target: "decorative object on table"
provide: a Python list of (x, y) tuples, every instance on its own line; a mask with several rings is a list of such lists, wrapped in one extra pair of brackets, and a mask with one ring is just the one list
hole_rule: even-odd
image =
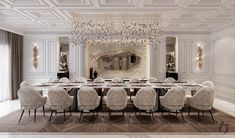
[(36, 45), (35, 45), (33, 49), (33, 65), (36, 70), (38, 66), (38, 49)]
[[(96, 20), (94, 23), (92, 20), (85, 20), (79, 19), (79, 21), (75, 19), (72, 23), (71, 39), (73, 46), (84, 46), (83, 44), (87, 42), (92, 43), (92, 42), (97, 40), (106, 41), (112, 41), (116, 39), (118, 36), (118, 43), (122, 44), (123, 45), (128, 45), (127, 40), (132, 42), (133, 43), (139, 43), (140, 40), (143, 44), (147, 41), (148, 41), (154, 44), (152, 46), (156, 47), (160, 45), (160, 37), (162, 36), (163, 32), (162, 28), (160, 26), (160, 19), (156, 20), (152, 20), (151, 23), (143, 23), (135, 21), (124, 21), (121, 23), (117, 23), (113, 21), (113, 22), (109, 20), (108, 21), (104, 21), (104, 20), (100, 21)], [(85, 35), (88, 34), (90, 35)]]
[(93, 73), (94, 79), (96, 79), (98, 75), (97, 71), (94, 71), (94, 75)]
[(64, 77), (69, 78), (69, 72), (67, 71), (60, 71), (57, 73), (57, 77), (58, 81), (59, 79)]
[(93, 79), (93, 68), (89, 68), (89, 79)]

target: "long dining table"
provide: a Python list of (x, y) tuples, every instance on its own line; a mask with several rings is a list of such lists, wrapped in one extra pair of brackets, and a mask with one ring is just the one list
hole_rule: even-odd
[[(203, 86), (203, 85), (197, 83), (183, 82), (177, 82), (171, 83), (159, 82), (151, 83), (144, 81), (137, 83), (131, 83), (128, 81), (126, 81), (122, 83), (114, 83), (108, 80), (104, 82), (100, 83), (96, 83), (92, 81), (89, 81), (85, 83), (77, 82), (76, 81), (66, 82), (53, 81), (43, 82), (37, 83), (32, 86), (33, 87), (39, 90), (47, 91), (54, 86), (64, 88), (69, 94), (70, 95), (75, 97), (74, 103), (73, 106), (76, 111), (77, 109), (77, 93), (80, 88), (85, 87), (90, 87), (94, 88), (97, 92), (100, 97), (101, 95), (101, 99), (104, 97), (109, 89), (115, 87), (120, 87), (125, 89), (130, 97), (135, 95), (137, 91), (143, 87), (153, 87), (158, 94), (157, 100), (158, 102), (156, 109), (156, 111), (160, 109), (159, 95), (160, 96), (164, 96), (168, 89), (169, 89), (173, 87), (180, 86), (181, 86), (186, 90), (192, 91), (193, 90), (197, 90)], [(104, 100), (101, 100), (100, 106), (98, 107), (101, 111), (102, 109), (102, 101)]]

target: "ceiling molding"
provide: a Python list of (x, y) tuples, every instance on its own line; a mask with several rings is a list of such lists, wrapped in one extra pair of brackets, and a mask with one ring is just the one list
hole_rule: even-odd
[[(56, 32), (59, 31), (63, 31), (67, 32), (70, 27), (70, 22), (74, 19), (78, 19), (82, 17), (86, 17), (95, 20), (101, 17), (110, 15), (109, 20), (117, 21), (120, 20), (134, 20), (133, 18), (140, 20), (157, 20), (161, 17), (161, 26), (167, 31), (193, 31), (197, 30), (206, 32), (215, 30), (221, 28), (225, 28), (235, 21), (235, 0), (30, 0), (0, 0), (0, 18), (2, 23), (5, 24), (11, 28), (16, 28), (25, 32), (44, 32), (47, 30)], [(152, 14), (156, 15), (158, 16), (145, 16)]]

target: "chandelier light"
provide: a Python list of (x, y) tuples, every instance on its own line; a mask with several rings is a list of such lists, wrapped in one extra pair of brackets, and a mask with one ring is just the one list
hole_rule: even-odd
[(163, 32), (160, 26), (159, 22), (153, 23), (141, 23), (130, 21), (132, 22), (124, 22), (119, 24), (112, 22), (102, 22), (98, 23), (90, 20), (88, 21), (73, 21), (72, 26), (71, 39), (73, 46), (84, 46), (87, 42), (89, 43), (93, 43), (96, 41), (101, 41), (110, 42), (114, 40), (117, 40), (119, 44), (128, 45), (129, 42), (134, 43), (140, 43), (140, 41), (143, 43), (150, 42), (152, 46), (156, 47), (160, 45), (160, 37), (162, 36)]

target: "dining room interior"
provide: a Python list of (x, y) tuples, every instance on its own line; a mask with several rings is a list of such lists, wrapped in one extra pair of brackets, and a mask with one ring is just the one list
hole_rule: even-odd
[(234, 138), (235, 134), (235, 29), (235, 0), (230, 0), (0, 0), (0, 114), (0, 136), (5, 137), (21, 136), (26, 137), (54, 136), (107, 137), (158, 137), (194, 136), (203, 137), (229, 137)]

